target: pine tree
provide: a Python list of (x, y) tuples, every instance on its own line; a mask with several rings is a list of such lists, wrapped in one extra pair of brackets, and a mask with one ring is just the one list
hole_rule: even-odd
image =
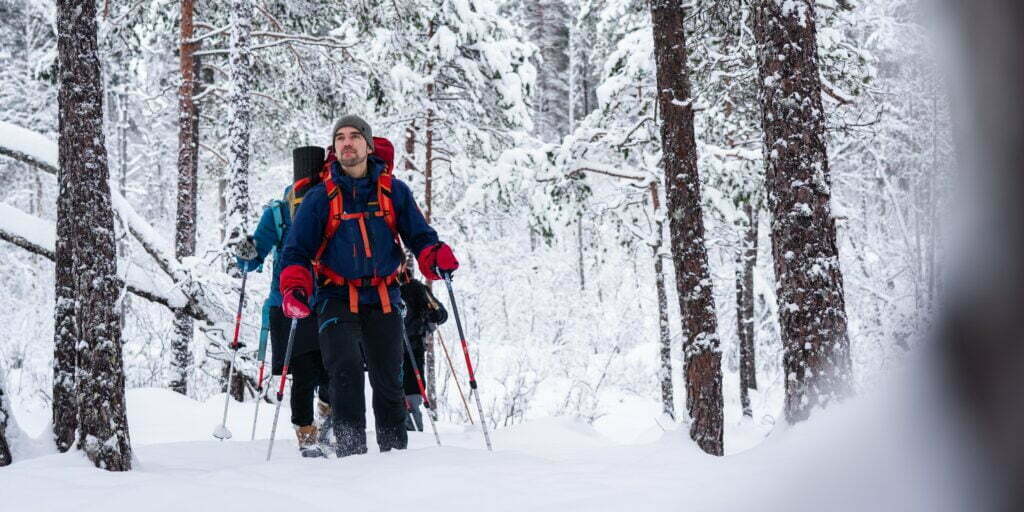
[(118, 306), (122, 283), (117, 275), (116, 252), (103, 123), (103, 82), (97, 53), (96, 8), (94, 1), (59, 0), (57, 4), (58, 54), (60, 75), (59, 96), (59, 153), (61, 188), (81, 208), (74, 217), (65, 219), (70, 225), (74, 290), (74, 319), (78, 326), (76, 346), (79, 376), (75, 392), (79, 411), (78, 445), (97, 467), (114, 471), (131, 470), (131, 450), (125, 406), (125, 388)]
[(662, 135), (669, 218), (669, 229), (672, 234), (672, 251), (686, 340), (683, 345), (687, 394), (686, 405), (693, 421), (689, 434), (703, 450), (713, 455), (723, 455), (722, 355), (719, 349), (714, 297), (712, 292), (700, 199), (700, 178), (697, 168), (696, 142), (693, 135), (693, 110), (686, 50), (686, 34), (682, 24), (687, 11), (678, 0), (655, 0), (651, 5), (654, 39), (654, 56), (657, 68), (658, 104), (663, 116)]
[(783, 339), (786, 394), (785, 411), (787, 420), (792, 423), (806, 419), (814, 407), (825, 405), (850, 391), (851, 365), (842, 275), (839, 264), (835, 222), (830, 207), (831, 185), (825, 141), (825, 113), (822, 105), (817, 46), (814, 1), (758, 0), (755, 9), (755, 33), (758, 43), (758, 60), (768, 200), (772, 213), (771, 228), (772, 249), (778, 290), (779, 316)]
[[(175, 255), (179, 260), (194, 255), (196, 246), (196, 233), (198, 166), (198, 113), (193, 98), (197, 80), (194, 53), (198, 44), (193, 42), (194, 0), (181, 0), (180, 34), (180, 62), (181, 82), (178, 95), (179, 105), (179, 130), (177, 204), (175, 239)], [(193, 320), (184, 310), (175, 313), (172, 347), (172, 366), (174, 373), (170, 385), (171, 389), (187, 395), (189, 377), (192, 370), (191, 344), (193, 337)]]
[(651, 4), (658, 91), (658, 104), (662, 113), (661, 131), (669, 224), (677, 287), (686, 338), (683, 349), (685, 360), (684, 372), (687, 389), (687, 407), (693, 421), (690, 434), (700, 447), (710, 454), (724, 455), (724, 440), (721, 362), (716, 318), (704, 238), (704, 226), (694, 127), (694, 117), (687, 60), (687, 46), (684, 24), (686, 10), (679, 2), (672, 0), (654, 0)]

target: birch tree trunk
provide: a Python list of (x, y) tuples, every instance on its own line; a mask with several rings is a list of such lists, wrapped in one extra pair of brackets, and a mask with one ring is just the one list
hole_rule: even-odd
[(720, 456), (724, 454), (721, 356), (717, 334), (717, 322), (704, 242), (704, 229), (701, 206), (702, 202), (696, 152), (684, 21), (686, 12), (679, 0), (653, 0), (651, 5), (657, 73), (658, 103), (663, 116), (661, 132), (667, 190), (666, 197), (676, 282), (682, 315), (684, 339), (684, 373), (687, 390), (687, 408), (692, 419), (690, 437), (707, 453)]
[[(196, 68), (193, 54), (197, 43), (192, 43), (193, 33), (193, 0), (182, 0), (180, 26), (180, 70), (182, 79), (179, 91), (179, 138), (178, 161), (177, 204), (175, 235), (175, 255), (179, 260), (194, 255), (196, 242), (198, 135), (198, 113), (193, 99), (196, 85)], [(175, 314), (171, 364), (173, 373), (169, 388), (182, 394), (187, 394), (189, 379), (193, 365), (191, 346), (193, 335), (193, 319), (180, 309)]]
[(125, 406), (125, 379), (123, 366), (118, 301), (122, 284), (117, 275), (116, 246), (103, 127), (103, 85), (97, 49), (96, 5), (93, 1), (58, 0), (57, 7), (59, 90), (59, 159), (62, 181), (61, 190), (66, 191), (74, 203), (82, 206), (74, 219), (69, 219), (73, 259), (74, 317), (79, 327), (76, 346), (79, 376), (76, 392), (79, 408), (78, 445), (97, 467), (113, 471), (130, 471), (132, 457)]
[(771, 236), (779, 306), (779, 319), (784, 347), (785, 393), (785, 416), (792, 423), (806, 419), (813, 408), (827, 404), (849, 392), (851, 367), (842, 275), (839, 265), (835, 223), (830, 207), (831, 187), (825, 141), (825, 123), (818, 66), (814, 1), (758, 0), (755, 11), (755, 36), (757, 40), (767, 189), (772, 213)]

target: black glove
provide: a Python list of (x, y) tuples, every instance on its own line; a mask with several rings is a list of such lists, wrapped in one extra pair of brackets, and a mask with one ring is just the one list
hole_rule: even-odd
[(442, 307), (439, 306), (437, 310), (431, 310), (429, 313), (429, 317), (430, 323), (437, 325), (443, 324), (447, 321), (448, 317), (447, 311)]
[(256, 247), (254, 238), (251, 236), (247, 236), (246, 238), (234, 246), (234, 255), (241, 260), (255, 260), (258, 256), (258, 252)]

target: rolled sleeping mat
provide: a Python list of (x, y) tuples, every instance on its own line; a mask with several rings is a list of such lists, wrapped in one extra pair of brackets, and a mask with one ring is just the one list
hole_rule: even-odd
[(318, 181), (319, 174), (325, 160), (325, 152), (324, 148), (316, 146), (304, 146), (293, 149), (293, 183), (301, 180), (305, 178), (312, 178), (312, 181)]

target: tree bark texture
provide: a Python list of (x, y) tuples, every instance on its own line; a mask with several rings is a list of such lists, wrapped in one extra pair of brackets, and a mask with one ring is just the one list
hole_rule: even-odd
[(56, 234), (54, 253), (55, 267), (54, 351), (53, 366), (52, 422), (55, 445), (60, 452), (66, 452), (73, 446), (78, 425), (77, 401), (75, 388), (77, 361), (75, 346), (79, 336), (75, 310), (75, 276), (73, 248), (73, 238), (80, 215), (79, 208), (81, 204), (76, 201), (70, 186), (71, 181), (66, 176), (67, 170), (58, 171), (59, 192), (57, 197)]
[(651, 4), (657, 74), (658, 104), (663, 116), (661, 132), (666, 185), (666, 197), (676, 282), (683, 322), (684, 344), (684, 373), (687, 390), (687, 408), (692, 419), (690, 436), (707, 453), (718, 455), (724, 454), (721, 356), (717, 334), (717, 322), (705, 247), (700, 185), (697, 162), (684, 21), (686, 12), (679, 0), (654, 0)]
[(250, 143), (252, 122), (251, 96), (253, 59), (250, 45), (252, 24), (253, 7), (249, 0), (233, 0), (231, 8), (231, 45), (229, 63), (229, 69), (231, 73), (231, 117), (228, 129), (230, 166), (227, 178), (229, 182), (228, 212), (226, 221), (227, 229), (227, 244), (231, 245), (241, 240), (246, 234), (252, 219), (251, 205), (249, 193), (249, 178), (251, 147)]
[[(182, 0), (180, 24), (180, 60), (181, 84), (179, 90), (179, 138), (176, 226), (175, 235), (175, 254), (179, 260), (194, 255), (196, 242), (198, 139), (198, 113), (193, 99), (196, 85), (196, 68), (193, 54), (197, 44), (189, 42), (193, 39), (193, 0)], [(175, 334), (172, 343), (172, 378), (170, 384), (171, 390), (187, 395), (187, 385), (192, 367), (191, 343), (194, 333), (192, 320), (183, 310), (177, 310), (175, 314), (174, 329)]]
[(746, 219), (743, 242), (737, 262), (737, 328), (740, 344), (740, 394), (742, 410), (745, 416), (752, 417), (752, 411), (749, 390), (757, 389), (754, 326), (754, 273), (756, 266), (758, 243), (758, 220), (756, 207), (749, 202), (744, 205), (744, 212)]
[(125, 405), (125, 379), (122, 356), (120, 319), (118, 313), (119, 298), (122, 282), (117, 276), (116, 245), (103, 126), (103, 82), (97, 50), (95, 1), (59, 0), (57, 4), (59, 87), (59, 160), (62, 180), (61, 187), (81, 207), (70, 228), (73, 260), (74, 318), (78, 325), (76, 349), (78, 364), (77, 397), (79, 405), (78, 445), (97, 467), (113, 471), (130, 471), (132, 457)]
[(772, 215), (771, 234), (786, 377), (785, 416), (792, 423), (806, 419), (813, 408), (824, 405), (848, 393), (851, 376), (851, 366), (842, 276), (839, 265), (835, 222), (830, 209), (831, 187), (825, 141), (825, 118), (822, 104), (816, 40), (814, 0), (789, 1), (759, 0), (756, 5), (755, 20), (766, 169), (766, 183)]

